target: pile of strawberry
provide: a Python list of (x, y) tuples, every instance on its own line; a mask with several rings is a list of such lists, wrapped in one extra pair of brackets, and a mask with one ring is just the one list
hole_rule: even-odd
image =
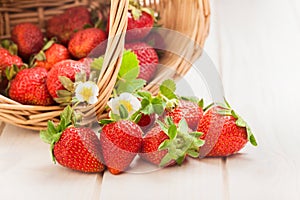
[[(102, 172), (106, 168), (113, 174), (118, 174), (129, 169), (134, 159), (141, 159), (159, 167), (169, 167), (177, 164), (181, 165), (187, 157), (198, 159), (205, 157), (220, 157), (229, 156), (238, 152), (245, 146), (248, 141), (253, 145), (258, 145), (247, 123), (231, 108), (227, 102), (212, 104), (203, 109), (203, 99), (181, 97), (175, 94), (176, 86), (172, 80), (166, 80), (159, 86), (160, 92), (155, 96), (145, 90), (137, 89), (131, 93), (121, 92), (119, 95), (117, 90), (107, 105), (110, 109), (109, 118), (99, 121), (101, 128), (81, 127), (78, 122), (79, 117), (75, 110), (67, 106), (61, 115), (61, 123), (55, 126), (53, 122), (49, 122), (48, 129), (39, 133), (43, 141), (50, 144), (53, 160), (66, 167), (84, 172)], [(134, 105), (140, 105), (137, 109)]]
[[(102, 19), (99, 10), (90, 12), (87, 8), (80, 6), (67, 9), (64, 13), (53, 17), (46, 21), (46, 32), (42, 33), (41, 29), (33, 24), (29, 23), (21, 23), (12, 28), (10, 40), (2, 40), (0, 48), (0, 93), (22, 104), (29, 105), (39, 105), (46, 106), (56, 104), (66, 104), (70, 103), (70, 99), (74, 88), (67, 88), (71, 80), (74, 84), (76, 73), (85, 72), (88, 80), (91, 69), (96, 58), (88, 58), (91, 53), (95, 48), (100, 46), (102, 48), (96, 48), (97, 57), (105, 52), (106, 42), (109, 31), (109, 22)], [(148, 8), (143, 7), (135, 1), (130, 1), (128, 13), (128, 33), (126, 37), (126, 48), (134, 52), (138, 56), (140, 70), (138, 76), (148, 82), (154, 77), (157, 68), (158, 60), (157, 52), (148, 43), (150, 36), (153, 43), (152, 28), (155, 22), (154, 12)], [(107, 23), (104, 27), (98, 25)]]
[[(83, 106), (95, 104), (98, 97), (99, 89), (96, 83), (103, 64), (106, 41), (110, 26), (109, 19), (102, 29), (97, 27), (100, 23), (91, 17), (91, 13), (84, 7), (78, 7), (67, 9), (63, 14), (50, 18), (47, 22), (45, 35), (36, 25), (28, 23), (19, 24), (12, 29), (11, 40), (1, 41), (0, 54), (0, 92), (12, 99), (23, 104), (44, 106), (59, 104), (65, 107), (58, 124), (48, 121), (48, 129), (40, 131), (40, 136), (43, 141), (51, 145), (51, 150), (53, 161), (71, 169), (87, 172), (102, 172), (106, 168), (113, 174), (118, 174), (129, 169), (133, 160), (139, 158), (159, 167), (164, 167), (183, 164), (185, 159), (189, 157), (197, 159), (205, 157), (220, 157), (232, 155), (240, 151), (249, 140), (252, 145), (258, 145), (249, 126), (226, 102), (213, 104), (204, 108), (202, 99), (181, 97), (176, 94), (176, 83), (171, 80), (166, 80), (159, 85), (159, 93), (155, 95), (143, 90), (144, 86), (154, 78), (159, 60), (158, 53), (151, 45), (163, 44), (163, 39), (153, 28), (156, 20), (153, 11), (138, 4), (136, 0), (130, 0), (128, 12), (128, 28), (122, 62), (113, 91), (107, 104), (108, 119), (102, 120), (98, 122), (101, 126), (100, 130), (82, 125), (84, 116), (80, 110)], [(98, 56), (89, 58), (90, 54)]]

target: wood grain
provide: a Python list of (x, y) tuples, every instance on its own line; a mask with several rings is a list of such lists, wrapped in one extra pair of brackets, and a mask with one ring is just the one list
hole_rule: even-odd
[(52, 163), (49, 151), (49, 146), (40, 140), (38, 132), (30, 131), (15, 127), (7, 124), (0, 139), (0, 187), (1, 199), (80, 199), (98, 199), (101, 188), (102, 175), (92, 174), (86, 174), (73, 171)]
[(161, 199), (203, 199), (218, 200), (222, 199), (223, 189), (221, 159), (206, 159), (201, 161), (199, 160), (189, 159), (187, 163), (179, 167), (179, 166), (161, 169), (150, 173), (127, 173), (116, 176), (112, 175), (108, 172), (105, 173), (103, 179), (101, 196), (101, 200), (120, 199), (142, 199), (146, 200)]
[(249, 145), (242, 153), (228, 158), (227, 163), (229, 196), (231, 200), (247, 199), (290, 199), (294, 200), (299, 199), (300, 160), (298, 155), (300, 138), (299, 117), (298, 118), (300, 96), (298, 91), (300, 83), (299, 74), (299, 54), (300, 36), (299, 15), (294, 11), (300, 8), (290, 5), (300, 5), (295, 1), (272, 0), (258, 1), (248, 0), (244, 1), (230, 0), (225, 2), (220, 0), (215, 6), (220, 35), (222, 77), (227, 98), (236, 109), (250, 124), (258, 140), (259, 148), (254, 148)]

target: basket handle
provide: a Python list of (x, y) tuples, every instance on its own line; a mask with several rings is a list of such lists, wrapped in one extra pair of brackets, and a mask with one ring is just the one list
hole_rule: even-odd
[(97, 115), (101, 113), (105, 110), (106, 105), (113, 91), (121, 64), (125, 41), (125, 34), (127, 29), (128, 15), (127, 17), (128, 11), (129, 0), (111, 0), (110, 16), (109, 33), (108, 40), (102, 68), (98, 80), (97, 84), (100, 90), (98, 97), (98, 101), (96, 105), (96, 111)]

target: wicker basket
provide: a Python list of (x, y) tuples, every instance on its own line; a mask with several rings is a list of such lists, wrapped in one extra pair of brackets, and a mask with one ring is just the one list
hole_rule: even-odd
[[(126, 32), (127, 24), (127, 16), (128, 0), (113, 0), (109, 1), (101, 0), (64, 0), (60, 1), (54, 0), (1, 0), (0, 5), (0, 39), (4, 39), (9, 38), (12, 27), (21, 22), (30, 22), (36, 24), (44, 30), (46, 20), (53, 16), (61, 13), (66, 9), (74, 6), (83, 5), (93, 9), (110, 5), (110, 27), (109, 40), (105, 56), (104, 66), (98, 82), (100, 90), (97, 104), (80, 109), (87, 119), (95, 117), (99, 119), (106, 117), (107, 115), (105, 108), (113, 89), (117, 76), (121, 61), (121, 56), (124, 44), (124, 36), (114, 38), (115, 35), (121, 35)], [(161, 18), (160, 24), (163, 24), (163, 27), (177, 31), (185, 35), (202, 47), (209, 32), (209, 22), (210, 10), (208, 0), (143, 0), (143, 4), (151, 7), (160, 12)], [(8, 98), (0, 95), (0, 120), (21, 127), (34, 130), (38, 130), (45, 129), (48, 120), (57, 121), (60, 113), (63, 108), (58, 106), (39, 106), (23, 105)], [(188, 71), (192, 63), (187, 61), (180, 56), (169, 54), (165, 54), (160, 61), (161, 65), (169, 67), (171, 70), (159, 69), (156, 76), (152, 82), (156, 83), (167, 77), (183, 76)], [(193, 61), (193, 58), (198, 57), (201, 51), (189, 47), (185, 53), (190, 57), (189, 61)], [(157, 89), (156, 84), (149, 83), (145, 89), (155, 92)], [(187, 44), (176, 42), (179, 44), (178, 48), (185, 49)], [(117, 56), (117, 60), (113, 58)]]

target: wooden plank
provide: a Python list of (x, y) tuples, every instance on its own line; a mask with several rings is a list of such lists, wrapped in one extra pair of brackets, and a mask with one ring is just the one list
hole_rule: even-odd
[(9, 125), (7, 124), (0, 139), (0, 189), (1, 199), (81, 199), (99, 199), (102, 179), (102, 175), (92, 174), (87, 174), (76, 172), (52, 163), (49, 151), (49, 146), (40, 140), (38, 132), (26, 130)]
[(300, 96), (297, 88), (300, 84), (299, 73), (299, 54), (300, 36), (299, 15), (294, 13), (296, 8), (290, 5), (299, 5), (299, 1), (293, 0), (288, 2), (281, 0), (272, 0), (258, 1), (248, 0), (242, 1), (231, 0), (227, 1), (219, 1), (216, 7), (217, 19), (220, 25), (220, 39), (224, 87), (227, 98), (240, 114), (248, 121), (257, 137), (259, 144), (259, 148), (254, 148), (248, 145), (241, 154), (230, 157), (226, 160), (227, 181), (230, 199), (234, 200), (245, 199), (289, 199), (293, 200), (300, 199), (299, 190), (300, 167), (299, 148), (300, 137), (299, 132), (299, 106)]
[(199, 160), (189, 159), (188, 162), (181, 166), (172, 167), (146, 173), (126, 173), (115, 176), (107, 172), (104, 174), (101, 195), (101, 200), (120, 199), (141, 199), (145, 200), (162, 199), (203, 199), (218, 200), (222, 199), (223, 190), (221, 159), (206, 159), (201, 161)]

